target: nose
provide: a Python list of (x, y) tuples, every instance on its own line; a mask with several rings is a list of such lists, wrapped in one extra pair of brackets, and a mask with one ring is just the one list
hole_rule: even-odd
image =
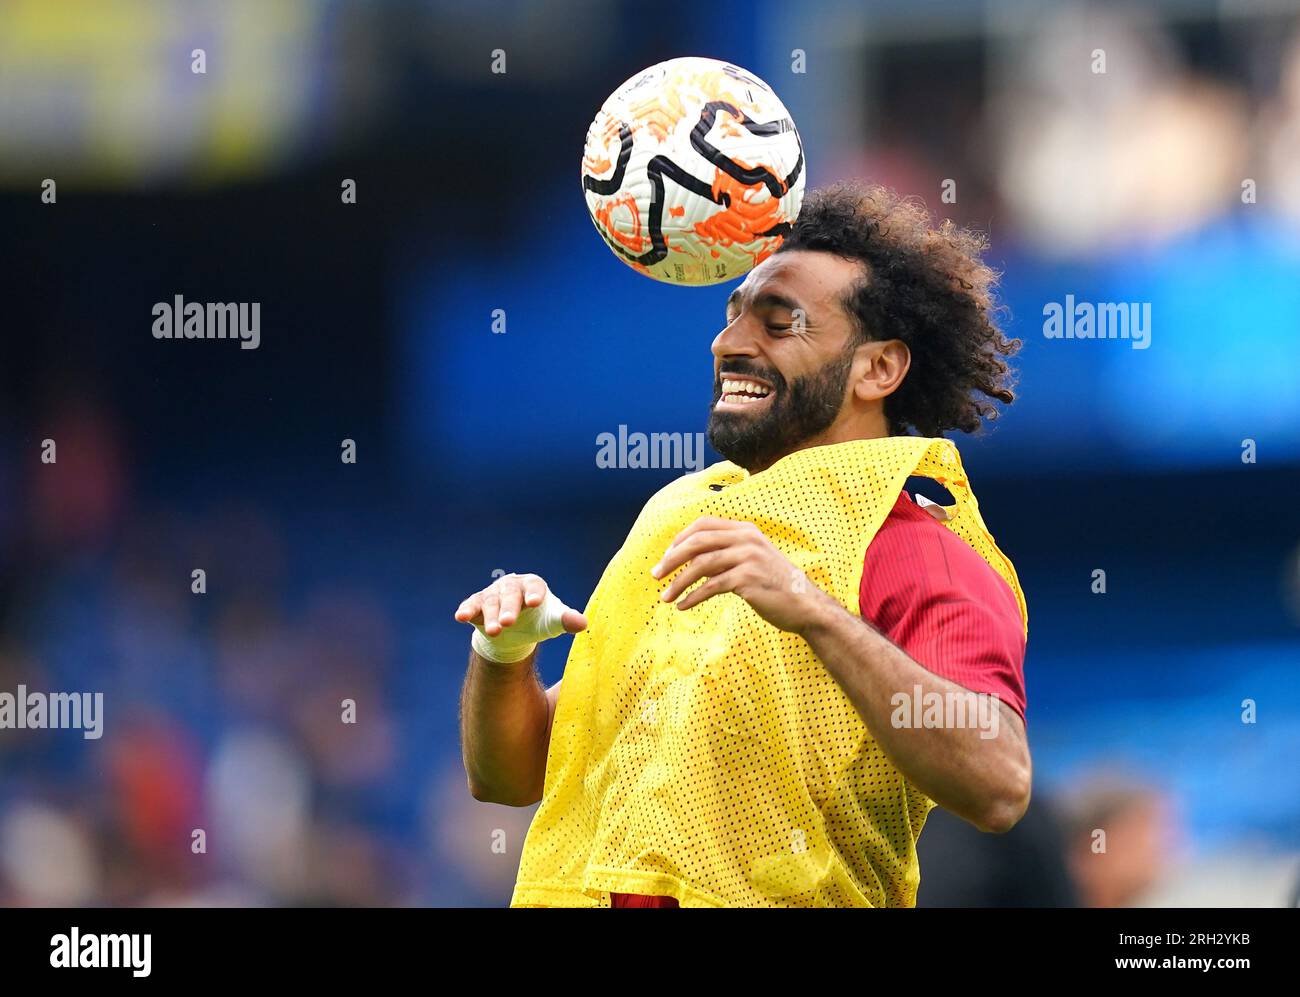
[(755, 357), (758, 352), (754, 337), (743, 314), (724, 328), (715, 338), (711, 346), (711, 352), (718, 361), (737, 356)]

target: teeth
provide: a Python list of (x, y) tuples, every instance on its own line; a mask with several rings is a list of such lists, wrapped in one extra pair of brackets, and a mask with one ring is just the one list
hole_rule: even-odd
[(722, 379), (722, 392), (724, 399), (730, 402), (743, 401), (753, 401), (768, 395), (771, 391), (768, 387), (748, 380), (726, 378)]

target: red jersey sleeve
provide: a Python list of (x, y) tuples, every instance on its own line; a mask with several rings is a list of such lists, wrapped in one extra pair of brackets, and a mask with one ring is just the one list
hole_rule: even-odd
[(1014, 591), (976, 551), (903, 492), (867, 549), (860, 589), (860, 614), (926, 669), (972, 691), (997, 695), (1024, 719), (1026, 704), (1023, 667), (1025, 647), (1024, 628)]

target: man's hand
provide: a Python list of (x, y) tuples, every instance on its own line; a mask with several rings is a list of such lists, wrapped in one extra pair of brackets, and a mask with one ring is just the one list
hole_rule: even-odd
[(495, 580), (490, 586), (466, 598), (456, 610), (455, 620), (475, 625), (474, 648), (479, 655), (497, 663), (514, 663), (530, 656), (537, 643), (564, 633), (579, 633), (587, 627), (587, 620), (582, 613), (566, 606), (550, 592), (544, 580), (535, 574), (507, 574)]
[(779, 552), (755, 524), (705, 516), (698, 519), (675, 537), (666, 554), (650, 572), (657, 580), (682, 567), (660, 598), (671, 603), (696, 581), (708, 579), (675, 604), (684, 611), (720, 593), (731, 592), (741, 597), (765, 620), (779, 629), (798, 634), (826, 610), (829, 597), (817, 587), (790, 561)]

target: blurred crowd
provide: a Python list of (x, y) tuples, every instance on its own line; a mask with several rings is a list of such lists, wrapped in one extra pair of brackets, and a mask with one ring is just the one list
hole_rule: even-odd
[[(397, 745), (385, 689), (392, 660), (392, 620), (370, 591), (316, 584), (292, 593), (285, 532), (257, 503), (223, 503), (193, 513), (178, 503), (140, 501), (113, 413), (73, 399), (46, 424), (58, 447), (56, 464), (38, 465), (28, 458), (5, 525), (0, 689), (103, 691), (107, 705), (103, 739), (84, 742), (77, 731), (9, 730), (0, 734), (0, 902), (12, 904), (165, 903), (392, 903), (416, 898), (400, 871), (410, 846), (370, 826), (382, 805), (374, 788), (391, 769)], [(357, 703), (358, 722), (341, 723), (345, 699)], [(196, 587), (191, 571), (201, 566), (207, 583)]]
[[(1217, 19), (1197, 12), (1162, 10), (1160, 5), (1064, 4), (987, 17), (962, 43), (943, 33), (905, 45), (873, 44), (868, 33), (859, 51), (877, 112), (866, 140), (839, 151), (825, 174), (870, 176), (902, 190), (919, 192), (959, 220), (1025, 243), (1037, 255), (1056, 259), (1143, 252), (1245, 209), (1288, 229), (1300, 221), (1300, 21), (1278, 10), (1269, 17)], [(962, 177), (947, 202), (940, 202), (946, 179)], [(988, 11), (1008, 11), (1016, 5), (989, 4)]]

